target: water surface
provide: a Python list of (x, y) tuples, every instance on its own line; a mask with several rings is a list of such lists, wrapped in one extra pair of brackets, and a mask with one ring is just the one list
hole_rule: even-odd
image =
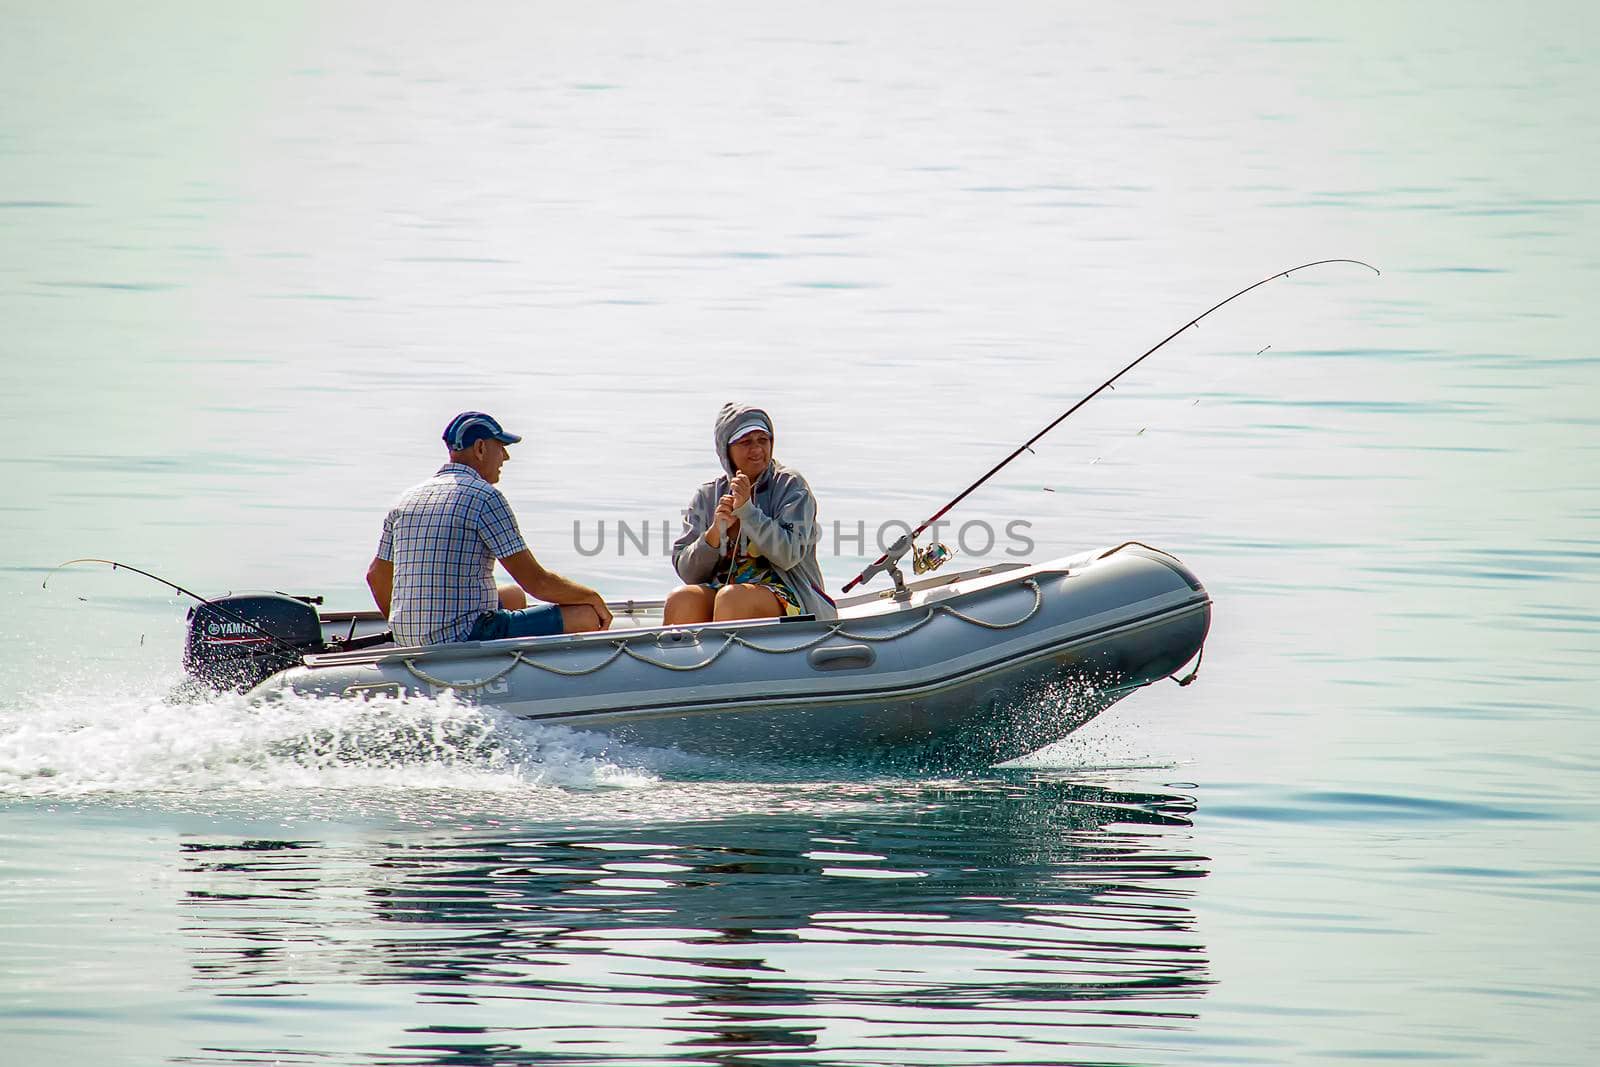
[[(0, 632), (0, 1029), (16, 1062), (478, 1064), (1593, 1062), (1600, 749), (1596, 729), (1600, 361), (1587, 325), (1597, 281), (1594, 13), (1575, 3), (1503, 11), (1362, 3), (1330, 9), (899, 5), (745, 8), (291, 6), (227, 14), (186, 4), (93, 12), (6, 4), (0, 49)], [(1328, 268), (1272, 283), (1191, 330), (962, 506), (962, 521), (1028, 521), (1036, 560), (1138, 537), (1183, 556), (1216, 598), (1215, 625), (1198, 684), (1145, 690), (1030, 764), (951, 780), (710, 763), (624, 749), (453, 705), (170, 706), (185, 604), (129, 573), (48, 569), (76, 555), (121, 558), (201, 591), (279, 587), (355, 608), (387, 501), (438, 464), (437, 430), (461, 408), (490, 409), (525, 437), (502, 481), (541, 560), (615, 595), (660, 595), (672, 581), (659, 554), (579, 553), (572, 523), (670, 521), (713, 466), (709, 423), (723, 399), (756, 399), (775, 414), (779, 450), (846, 528), (921, 518), (1132, 357), (1228, 292), (1297, 262), (1352, 255), (1384, 269)], [(847, 543), (823, 558), (830, 585), (852, 577), (867, 551)]]

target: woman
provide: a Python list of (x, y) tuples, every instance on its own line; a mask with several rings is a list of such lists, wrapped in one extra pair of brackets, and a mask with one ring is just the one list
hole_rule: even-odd
[(833, 601), (825, 593), (815, 547), (819, 536), (815, 500), (803, 476), (772, 460), (773, 436), (771, 418), (760, 408), (727, 404), (717, 416), (714, 435), (717, 455), (726, 474), (700, 486), (685, 513), (684, 531), (675, 544), (673, 555), (676, 572), (687, 583), (671, 592), (663, 616), (666, 625), (811, 614), (824, 620), (836, 617)]

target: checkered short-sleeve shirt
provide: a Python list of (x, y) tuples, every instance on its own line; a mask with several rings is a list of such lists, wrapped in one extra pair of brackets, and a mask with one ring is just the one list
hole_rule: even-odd
[(403, 645), (440, 643), (463, 640), (480, 616), (499, 607), (493, 574), (494, 562), (527, 548), (505, 495), (466, 465), (449, 463), (430, 479), (404, 492), (386, 517), (376, 555), (395, 564), (390, 620), (397, 644)]

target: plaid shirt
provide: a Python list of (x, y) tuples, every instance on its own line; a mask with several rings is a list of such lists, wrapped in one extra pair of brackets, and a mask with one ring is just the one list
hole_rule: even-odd
[(430, 479), (404, 492), (386, 517), (376, 556), (394, 563), (394, 582), (390, 618), (397, 645), (419, 645), (464, 640), (479, 617), (500, 607), (493, 575), (494, 562), (527, 548), (504, 494), (467, 465), (447, 463)]

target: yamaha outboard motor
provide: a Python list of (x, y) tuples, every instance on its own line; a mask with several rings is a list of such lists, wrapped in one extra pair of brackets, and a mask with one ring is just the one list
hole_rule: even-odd
[(183, 660), (184, 670), (197, 681), (218, 690), (247, 690), (281, 670), (299, 665), (305, 655), (321, 652), (325, 647), (319, 614), (308, 600), (275, 593), (260, 592), (231, 595), (194, 606), (189, 613)]

